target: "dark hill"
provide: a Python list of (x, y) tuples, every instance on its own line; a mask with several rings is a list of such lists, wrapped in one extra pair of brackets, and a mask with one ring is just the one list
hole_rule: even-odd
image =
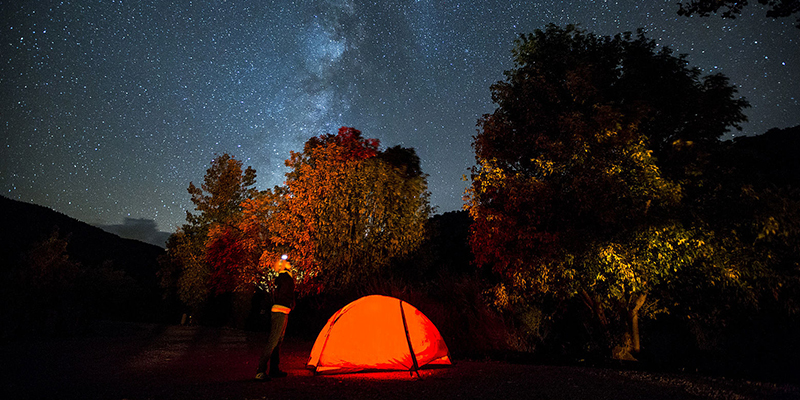
[[(5, 324), (2, 337), (10, 337), (42, 333), (51, 334), (68, 334), (81, 331), (92, 318), (147, 321), (161, 321), (168, 314), (161, 295), (157, 273), (159, 269), (158, 257), (165, 252), (160, 247), (135, 240), (125, 239), (47, 208), (10, 199), (0, 196), (0, 219), (4, 222), (0, 237), (0, 313)], [(55, 232), (58, 242), (66, 241), (66, 255), (55, 247), (40, 247), (45, 243), (51, 243)], [(52, 258), (54, 249), (67, 258)]]
[(114, 268), (122, 270), (145, 287), (157, 287), (158, 256), (164, 253), (164, 249), (157, 246), (134, 240), (123, 238), (45, 207), (13, 200), (0, 196), (0, 219), (4, 221), (4, 228), (0, 232), (0, 253), (6, 267), (19, 263), (23, 254), (29, 250), (34, 243), (45, 240), (56, 228), (62, 238), (68, 238), (68, 253), (70, 258), (87, 267), (99, 266), (110, 261)]

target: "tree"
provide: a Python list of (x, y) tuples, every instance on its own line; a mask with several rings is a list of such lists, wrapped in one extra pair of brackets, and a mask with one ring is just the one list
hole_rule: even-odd
[(210, 272), (205, 260), (205, 243), (202, 235), (197, 234), (190, 225), (185, 225), (168, 238), (166, 258), (161, 259), (162, 267), (159, 272), (162, 287), (168, 290), (174, 290), (181, 302), (195, 313), (208, 297), (210, 291), (208, 284)]
[(209, 267), (208, 285), (218, 294), (246, 290), (255, 287), (256, 277), (255, 265), (244, 246), (243, 233), (238, 227), (226, 224), (215, 224), (210, 228), (206, 244), (206, 261)]
[(478, 121), (479, 131), (473, 142), (477, 164), (473, 169), (467, 207), (473, 220), (470, 243), (479, 266), (490, 266), (505, 279), (505, 286), (518, 293), (582, 298), (621, 350), (616, 355), (623, 358), (638, 351), (638, 320), (641, 313), (656, 311), (658, 288), (679, 278), (682, 270), (704, 267), (714, 277), (723, 273), (703, 227), (684, 226), (680, 211), (687, 182), (702, 165), (702, 155), (712, 150), (723, 133), (745, 120), (742, 110), (747, 101), (733, 98), (736, 89), (720, 74), (700, 78), (699, 70), (688, 67), (684, 56), (673, 56), (668, 48), (657, 49), (655, 42), (646, 38), (643, 33), (600, 37), (572, 27), (551, 26), (519, 38), (513, 51), (515, 67), (505, 73), (507, 79), (492, 86), (492, 97), (498, 108)]
[[(742, 8), (748, 5), (748, 1), (726, 0), (692, 0), (687, 2), (680, 2), (679, 5), (678, 15), (689, 16), (696, 14), (702, 17), (706, 17), (713, 13), (717, 13), (723, 8), (722, 17), (734, 19), (737, 15), (741, 14)], [(800, 13), (800, 1), (796, 0), (758, 0), (758, 4), (769, 6), (766, 16), (776, 19), (789, 16)], [(800, 18), (797, 19), (796, 27), (800, 29)]]
[(0, 298), (3, 302), (0, 306), (0, 316), (3, 320), (3, 336), (36, 333), (44, 333), (57, 334), (71, 332), (80, 327), (80, 322), (85, 318), (88, 311), (82, 302), (85, 292), (81, 284), (86, 274), (87, 269), (71, 257), (68, 251), (70, 235), (60, 236), (58, 227), (54, 227), (48, 236), (27, 245), (18, 263), (10, 257), (4, 262), (3, 279), (0, 288)]
[(208, 226), (214, 223), (225, 223), (236, 217), (241, 210), (240, 203), (245, 199), (254, 196), (257, 192), (254, 186), (256, 182), (256, 172), (252, 167), (242, 170), (243, 163), (233, 158), (226, 153), (213, 159), (210, 167), (206, 172), (203, 183), (199, 189), (191, 181), (188, 190), (196, 209), (200, 214), (194, 215), (187, 211), (187, 223), (198, 226)]
[(698, 192), (691, 200), (695, 207), (695, 213), (702, 213), (706, 221), (718, 232), (726, 232), (736, 239), (739, 248), (747, 250), (748, 264), (758, 268), (754, 285), (759, 287), (762, 299), (757, 301), (760, 309), (770, 303), (791, 315), (800, 312), (797, 294), (800, 289), (800, 235), (800, 173), (800, 165), (796, 161), (796, 155), (800, 148), (800, 126), (791, 128), (771, 130), (762, 135), (738, 138), (724, 143), (709, 163), (714, 166), (706, 172), (706, 189)]
[(342, 126), (337, 135), (328, 134), (308, 139), (301, 154), (293, 152), (285, 164), (290, 168), (285, 187), (266, 192), (257, 198), (246, 202), (242, 227), (249, 237), (258, 237), (263, 260), (273, 259), (283, 251), (289, 252), (294, 266), (299, 270), (298, 279), (304, 292), (352, 288), (383, 273), (393, 258), (405, 256), (415, 249), (423, 238), (423, 230), (429, 211), (426, 176), (422, 174), (418, 158), (413, 149), (394, 147), (379, 152), (377, 139), (363, 139), (360, 131)]
[(63, 239), (59, 237), (59, 232), (56, 227), (47, 239), (34, 244), (32, 248), (26, 255), (25, 260), (28, 267), (24, 270), (23, 279), (25, 286), (36, 292), (45, 293), (50, 296), (56, 296), (62, 292), (70, 292), (75, 284), (78, 276), (82, 273), (81, 263), (71, 260), (67, 250), (69, 237)]
[(253, 198), (244, 200), (242, 204), (242, 215), (238, 223), (238, 228), (241, 233), (240, 245), (250, 261), (250, 265), (255, 267), (254, 275), (249, 278), (258, 286), (266, 288), (273, 282), (271, 278), (272, 265), (283, 254), (292, 253), (292, 263), (297, 264), (297, 260), (302, 260), (307, 258), (309, 254), (305, 247), (291, 247), (297, 243), (308, 243), (296, 219), (288, 212), (287, 191), (284, 186), (277, 186), (273, 189), (262, 191)]
[(249, 265), (241, 255), (242, 251), (236, 247), (239, 234), (236, 230), (237, 222), (241, 215), (241, 205), (244, 200), (254, 197), (258, 192), (254, 187), (256, 180), (256, 172), (251, 166), (243, 170), (243, 163), (226, 154), (215, 157), (206, 172), (203, 184), (199, 188), (190, 182), (188, 191), (199, 215), (187, 211), (187, 223), (171, 236), (167, 244), (167, 265), (161, 266), (162, 286), (175, 287), (182, 302), (194, 310), (204, 303), (211, 292), (219, 293), (243, 288), (242, 281), (234, 278), (246, 275), (243, 270)]

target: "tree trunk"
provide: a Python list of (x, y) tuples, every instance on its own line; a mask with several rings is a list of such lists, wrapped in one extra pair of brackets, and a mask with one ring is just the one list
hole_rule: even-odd
[(585, 290), (581, 290), (581, 294), (585, 305), (597, 316), (600, 322), (604, 327), (608, 327), (608, 321), (603, 310), (601, 302), (591, 297)]
[(646, 294), (641, 294), (636, 297), (634, 301), (634, 306), (630, 313), (630, 322), (632, 345), (632, 349), (633, 353), (639, 353), (641, 349), (640, 341), (639, 324), (639, 311), (644, 304), (646, 300)]
[(636, 356), (641, 350), (639, 327), (639, 311), (644, 304), (646, 299), (646, 294), (633, 294), (628, 303), (618, 303), (620, 316), (627, 316), (626, 325), (622, 343), (614, 347), (612, 351), (612, 356), (614, 359), (630, 361), (637, 361)]
[(594, 298), (585, 290), (581, 289), (580, 293), (584, 303), (598, 319), (602, 327), (606, 346), (613, 346), (613, 336), (611, 332), (611, 328), (602, 305), (602, 302)]

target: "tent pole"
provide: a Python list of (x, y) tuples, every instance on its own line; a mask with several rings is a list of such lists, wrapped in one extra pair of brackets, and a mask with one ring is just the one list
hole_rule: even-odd
[(422, 379), (419, 373), (419, 368), (415, 353), (409, 336), (408, 327), (404, 312), (403, 306), (403, 302), (404, 301), (400, 300), (400, 308), (405, 334), (405, 335), (413, 363), (411, 374), (412, 376), (415, 371), (419, 379)]
[(328, 340), (330, 336), (330, 333), (334, 326), (346, 311), (342, 309), (337, 312), (334, 319), (331, 323), (327, 331), (325, 336), (325, 340), (321, 349), (319, 353), (319, 357), (313, 371), (314, 375), (318, 375), (317, 368), (322, 361), (322, 356), (327, 346)]

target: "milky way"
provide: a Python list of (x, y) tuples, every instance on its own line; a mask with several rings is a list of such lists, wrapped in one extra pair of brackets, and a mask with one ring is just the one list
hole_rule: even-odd
[(705, 73), (723, 72), (752, 104), (742, 135), (760, 134), (771, 128), (800, 125), (800, 30), (793, 27), (794, 19), (771, 20), (757, 4), (736, 20), (678, 17), (676, 1), (438, 1), (306, 1), (69, 1), (3, 2), (0, 119), (0, 192), (5, 196), (50, 207), (86, 222), (117, 225), (125, 217), (154, 219), (161, 230), (171, 231), (181, 224), (191, 204), (186, 189), (190, 181), (199, 183), (215, 154), (229, 153), (257, 170), (260, 189), (282, 184), (289, 151), (300, 151), (307, 138), (351, 125), (385, 146), (415, 147), (429, 178), (432, 202), (440, 213), (461, 208), (465, 183), (461, 178), (475, 161), (470, 145), (478, 117), (493, 110), (489, 88), (510, 66), (514, 38), (549, 24), (578, 24), (590, 32), (607, 35), (644, 28), (650, 38), (683, 54)]

